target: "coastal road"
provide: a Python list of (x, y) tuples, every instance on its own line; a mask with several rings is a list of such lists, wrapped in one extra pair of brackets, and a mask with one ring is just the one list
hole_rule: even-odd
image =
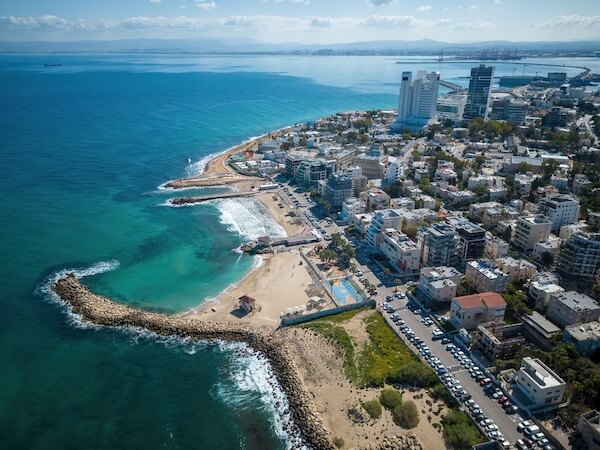
[[(516, 427), (521, 418), (517, 415), (507, 415), (499, 404), (491, 398), (486, 396), (482, 388), (459, 363), (440, 341), (432, 341), (432, 327), (428, 327), (420, 321), (418, 316), (406, 307), (406, 300), (399, 300), (395, 299), (391, 303), (395, 310), (405, 322), (424, 342), (447, 369), (461, 384), (465, 390), (471, 395), (473, 400), (479, 405), (485, 415), (493, 421), (507, 440), (513, 444), (518, 440), (522, 438), (522, 434), (517, 431)], [(406, 342), (409, 347), (414, 348), (407, 340), (396, 324), (389, 322), (391, 327), (402, 340)], [(388, 315), (385, 311), (381, 314)]]

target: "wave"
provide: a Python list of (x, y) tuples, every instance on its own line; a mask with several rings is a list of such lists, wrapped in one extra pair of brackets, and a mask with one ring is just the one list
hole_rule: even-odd
[(221, 351), (229, 356), (228, 370), (223, 380), (215, 384), (211, 390), (211, 395), (219, 399), (229, 406), (237, 410), (252, 406), (258, 399), (263, 409), (271, 418), (271, 426), (276, 435), (285, 441), (287, 449), (308, 449), (300, 434), (294, 426), (287, 398), (274, 374), (268, 361), (263, 355), (255, 351), (245, 344), (220, 342), (219, 346)]
[(248, 198), (233, 198), (229, 199), (220, 199), (207, 202), (218, 208), (221, 215), (220, 219), (222, 224), (226, 225), (229, 231), (235, 232), (245, 239), (250, 240), (258, 239), (258, 237), (267, 235), (273, 238), (282, 238), (287, 236), (284, 228), (275, 221), (264, 207), (259, 202), (254, 199)]
[(71, 273), (72, 273), (79, 279), (96, 275), (114, 270), (119, 267), (120, 263), (116, 260), (100, 261), (88, 267), (68, 268), (62, 269), (51, 274), (35, 289), (35, 293), (43, 297), (45, 300), (58, 305), (66, 312), (69, 322), (77, 327), (86, 328), (101, 328), (97, 325), (82, 321), (79, 315), (73, 312), (71, 307), (58, 296), (53, 289), (54, 284), (60, 279)]

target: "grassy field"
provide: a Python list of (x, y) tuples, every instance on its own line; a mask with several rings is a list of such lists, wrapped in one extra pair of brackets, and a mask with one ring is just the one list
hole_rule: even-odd
[(402, 368), (408, 364), (421, 364), (415, 356), (387, 324), (379, 312), (373, 312), (364, 319), (364, 325), (369, 337), (369, 343), (358, 349), (356, 344), (342, 325), (359, 313), (368, 309), (364, 308), (322, 318), (300, 326), (319, 333), (333, 340), (343, 351), (345, 356), (344, 365), (345, 372), (348, 379), (359, 386), (383, 386), (385, 382), (393, 382), (397, 380)]

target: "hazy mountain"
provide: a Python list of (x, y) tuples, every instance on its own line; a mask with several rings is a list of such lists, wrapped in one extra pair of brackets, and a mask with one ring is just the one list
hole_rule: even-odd
[(524, 51), (595, 51), (600, 53), (600, 41), (532, 42), (494, 41), (465, 43), (450, 43), (432, 40), (400, 41), (375, 41), (312, 45), (293, 43), (275, 44), (236, 39), (199, 39), (138, 39), (103, 41), (98, 40), (78, 41), (42, 41), (22, 42), (6, 41), (0, 42), (0, 52), (120, 52), (225, 53), (280, 52), (311, 52), (316, 51), (349, 52), (438, 52), (442, 50), (446, 53), (475, 51), (496, 48), (509, 48)]

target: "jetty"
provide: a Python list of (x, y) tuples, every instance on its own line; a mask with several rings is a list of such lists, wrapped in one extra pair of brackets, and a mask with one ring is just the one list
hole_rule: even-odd
[(138, 327), (163, 336), (176, 336), (194, 339), (224, 340), (232, 342), (243, 342), (266, 357), (279, 384), (287, 397), (289, 410), (293, 419), (293, 426), (301, 435), (307, 445), (314, 449), (335, 450), (332, 439), (319, 416), (308, 392), (303, 385), (296, 365), (281, 333), (264, 328), (231, 322), (213, 322), (178, 316), (173, 316), (141, 310), (117, 303), (105, 297), (93, 293), (71, 273), (57, 281), (53, 288), (55, 292), (83, 321), (109, 327)]
[(240, 191), (209, 194), (198, 196), (180, 197), (172, 199), (169, 202), (173, 205), (184, 205), (200, 203), (205, 202), (211, 200), (227, 198), (250, 197), (262, 193), (258, 191), (252, 190), (250, 191)]

